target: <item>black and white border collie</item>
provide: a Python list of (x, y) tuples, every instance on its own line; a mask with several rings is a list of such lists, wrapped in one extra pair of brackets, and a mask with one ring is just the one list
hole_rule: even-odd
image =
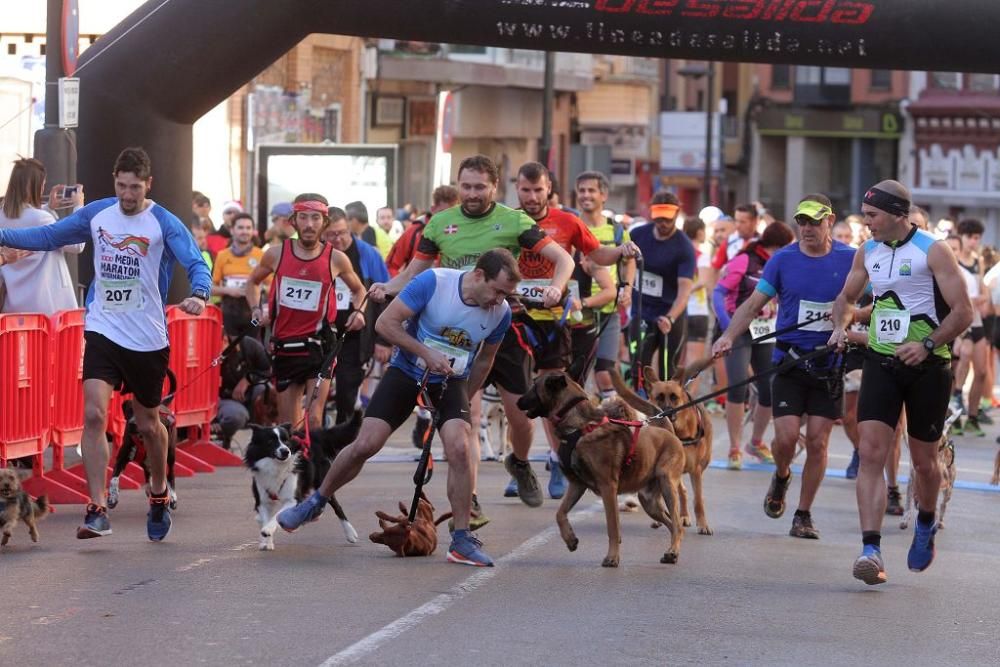
[[(310, 495), (318, 486), (329, 469), (330, 463), (342, 449), (352, 442), (360, 428), (362, 414), (356, 411), (352, 420), (312, 434), (312, 444), (308, 457), (303, 455), (303, 441), (290, 433), (289, 425), (266, 427), (251, 424), (252, 436), (244, 454), (244, 463), (253, 474), (252, 489), (260, 531), (259, 550), (274, 551), (273, 536), (278, 529), (277, 516), (279, 512), (294, 505)], [(348, 543), (357, 543), (358, 534), (334, 496), (328, 502), (340, 520)]]

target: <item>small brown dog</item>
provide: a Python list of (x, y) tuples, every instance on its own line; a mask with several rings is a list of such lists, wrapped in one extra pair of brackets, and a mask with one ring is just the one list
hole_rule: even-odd
[[(956, 479), (955, 450), (954, 441), (949, 437), (948, 433), (953, 423), (962, 415), (958, 412), (951, 410), (944, 424), (943, 431), (938, 447), (938, 463), (941, 474), (941, 480), (939, 498), (939, 507), (936, 514), (936, 522), (939, 529), (944, 529), (944, 518), (954, 487)], [(905, 509), (900, 524), (900, 529), (906, 529), (913, 520), (917, 511), (916, 495), (918, 484), (916, 476), (911, 466), (910, 478), (907, 487)]]
[[(553, 425), (560, 439), (560, 463), (570, 485), (556, 514), (561, 536), (571, 552), (575, 551), (579, 542), (568, 520), (568, 514), (588, 489), (600, 495), (604, 505), (608, 537), (608, 552), (601, 565), (605, 567), (619, 566), (621, 537), (617, 500), (618, 493), (638, 493), (640, 504), (651, 518), (667, 526), (671, 534), (670, 544), (660, 563), (677, 563), (684, 528), (678, 519), (680, 506), (678, 494), (685, 463), (683, 446), (671, 430), (650, 424), (635, 422), (633, 410), (620, 400), (603, 409), (593, 404), (586, 392), (564, 372), (541, 375), (518, 401), (518, 405), (530, 418), (547, 417)], [(625, 424), (608, 420), (628, 416)]]
[(0, 547), (6, 546), (9, 542), (18, 520), (23, 521), (27, 527), (32, 542), (39, 542), (39, 534), (36, 523), (46, 517), (49, 512), (49, 504), (46, 496), (40, 496), (37, 500), (33, 500), (22, 488), (19, 476), (14, 469), (0, 469), (0, 532), (2, 536), (0, 540)]
[(437, 526), (451, 517), (451, 511), (434, 520), (434, 507), (423, 494), (419, 500), (416, 516), (412, 523), (408, 520), (409, 510), (401, 501), (399, 505), (400, 515), (393, 516), (381, 511), (375, 511), (382, 531), (370, 533), (369, 539), (374, 543), (387, 545), (399, 557), (419, 557), (432, 555), (437, 548)]
[[(711, 462), (713, 433), (711, 418), (701, 404), (682, 410), (669, 417), (674, 432), (685, 448), (685, 472), (689, 475), (694, 495), (694, 510), (699, 535), (713, 535), (706, 517), (703, 494), (703, 474)], [(685, 404), (693, 399), (684, 387), (685, 381), (713, 363), (714, 359), (710, 358), (685, 367), (679, 367), (670, 381), (661, 381), (654, 368), (647, 366), (644, 370), (644, 376), (651, 402), (635, 394), (616, 371), (611, 372), (613, 386), (619, 395), (629, 406), (649, 416), (654, 415), (665, 409)], [(681, 505), (681, 517), (684, 527), (691, 526), (685, 486), (681, 484), (678, 491)]]

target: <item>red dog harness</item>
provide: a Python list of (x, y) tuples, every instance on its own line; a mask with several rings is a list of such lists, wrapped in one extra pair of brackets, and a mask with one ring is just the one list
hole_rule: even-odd
[[(645, 425), (643, 421), (613, 419), (604, 415), (600, 421), (590, 422), (583, 427), (584, 434), (589, 434), (601, 426), (611, 424), (622, 426), (632, 429), (632, 439), (629, 451), (623, 463), (623, 469), (631, 465), (634, 460), (641, 428)], [(560, 409), (550, 420), (557, 425), (573, 407), (586, 400), (585, 396), (577, 396)]]

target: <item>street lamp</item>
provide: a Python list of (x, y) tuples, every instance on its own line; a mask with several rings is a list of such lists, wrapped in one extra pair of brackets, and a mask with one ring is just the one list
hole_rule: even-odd
[(715, 68), (713, 62), (708, 62), (704, 65), (696, 65), (687, 64), (677, 70), (677, 74), (686, 79), (699, 80), (703, 77), (707, 77), (706, 110), (706, 136), (705, 159), (703, 182), (703, 206), (711, 205), (711, 194), (710, 190), (712, 175), (711, 166), (713, 152), (712, 148), (713, 132), (713, 105)]

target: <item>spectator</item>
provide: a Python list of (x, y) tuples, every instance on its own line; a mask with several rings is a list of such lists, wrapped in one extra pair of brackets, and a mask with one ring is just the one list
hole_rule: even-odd
[(291, 203), (287, 202), (279, 202), (273, 206), (270, 213), (271, 219), (271, 225), (265, 234), (264, 239), (266, 243), (271, 244), (280, 245), (284, 240), (296, 237), (296, 232), (291, 222), (293, 214), (293, 208)]
[(351, 233), (368, 244), (377, 248), (379, 247), (376, 229), (369, 225), (369, 221), (367, 208), (363, 202), (355, 201), (345, 205), (345, 211)]
[(834, 239), (835, 240), (853, 247), (857, 247), (854, 240), (854, 234), (850, 224), (845, 220), (841, 220), (834, 224), (831, 231)]
[(225, 331), (228, 336), (233, 337), (240, 335), (250, 327), (251, 313), (245, 297), (247, 280), (252, 272), (259, 264), (264, 253), (262, 249), (253, 245), (252, 239), (255, 226), (253, 218), (247, 213), (237, 213), (232, 222), (232, 244), (218, 253), (214, 265), (212, 295), (221, 297), (221, 306)]
[(192, 212), (197, 218), (200, 221), (210, 221), (211, 203), (209, 198), (198, 190), (193, 192)]
[(222, 220), (219, 227), (216, 231), (209, 233), (206, 241), (208, 250), (214, 258), (231, 243), (232, 235), (231, 228), (232, 222), (236, 215), (243, 212), (242, 206), (238, 202), (230, 201), (223, 206), (222, 215)]
[(424, 227), (435, 213), (459, 205), (459, 192), (454, 186), (444, 185), (436, 188), (432, 195), (432, 206), (429, 213), (422, 217), (415, 219), (400, 238), (396, 242), (386, 259), (386, 263), (390, 276), (395, 277), (412, 259), (421, 240)]
[[(29, 252), (4, 249), (0, 263), (0, 270), (6, 293), (0, 313), (32, 312), (50, 315), (57, 311), (77, 308), (76, 291), (67, 266), (64, 253), (80, 254), (86, 245), (81, 243), (49, 251)], [(15, 161), (0, 212), (0, 228), (19, 229), (38, 227), (55, 223), (56, 219), (51, 211), (70, 206), (76, 209), (82, 207), (84, 199), (82, 186), (78, 185), (69, 197), (64, 197), (64, 185), (52, 186), (49, 197), (49, 211), (42, 208), (42, 193), (45, 183), (46, 169), (39, 160), (24, 158)]]
[(206, 241), (208, 233), (203, 225), (196, 219), (191, 226), (190, 230), (198, 247), (201, 252), (202, 256), (209, 268), (212, 268), (214, 261), (211, 255), (207, 250), (207, 245)]
[(381, 248), (379, 249), (384, 258), (388, 253), (391, 248), (393, 243), (399, 239), (403, 232), (403, 227), (401, 223), (394, 218), (393, 211), (390, 207), (383, 207), (377, 210), (376, 220), (377, 224), (386, 234), (389, 241), (389, 248), (383, 252)]

